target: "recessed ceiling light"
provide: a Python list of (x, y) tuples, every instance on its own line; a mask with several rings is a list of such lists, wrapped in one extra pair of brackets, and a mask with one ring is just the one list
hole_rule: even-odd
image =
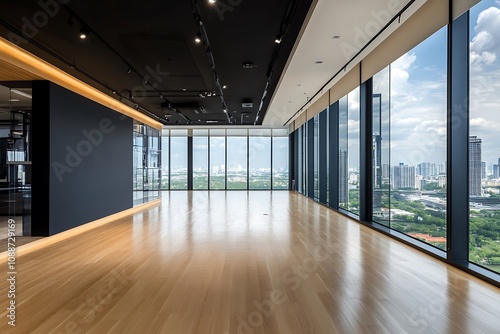
[(228, 87), (225, 85), (224, 84), (223, 89), (226, 89)]
[(20, 102), (20, 100), (18, 99), (9, 99), (9, 102)]
[(217, 1), (215, 0), (210, 0), (208, 2), (211, 4), (213, 4)]
[(86, 39), (89, 34), (88, 30), (84, 28), (81, 28), (80, 31), (80, 38), (82, 39)]
[(188, 90), (185, 88), (182, 89), (184, 92)]

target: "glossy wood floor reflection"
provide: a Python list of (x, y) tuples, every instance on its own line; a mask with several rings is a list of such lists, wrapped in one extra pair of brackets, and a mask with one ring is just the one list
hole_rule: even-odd
[(334, 333), (500, 333), (500, 290), (411, 248), (335, 213), (294, 192), (180, 192), (164, 193), (162, 205), (18, 258), (16, 329), (6, 325), (7, 291), (4, 278), (1, 287), (0, 333), (132, 333), (213, 334), (268, 333), (272, 334), (315, 333), (327, 334)]

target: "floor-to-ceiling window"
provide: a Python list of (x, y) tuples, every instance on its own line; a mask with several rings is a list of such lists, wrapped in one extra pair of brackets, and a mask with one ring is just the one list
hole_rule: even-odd
[(303, 170), (304, 159), (303, 154), (303, 127), (299, 127), (296, 131), (296, 134), (295, 134), (297, 138), (295, 142), (297, 147), (296, 148), (296, 159), (298, 160), (297, 165), (296, 177), (297, 187), (297, 191), (303, 194), (304, 193), (303, 188), (304, 187)]
[(284, 190), (288, 189), (289, 185), (289, 146), (288, 129), (276, 129), (272, 131), (273, 138), (272, 136), (272, 145), (273, 149), (272, 156), (272, 166), (273, 170), (272, 179), (272, 189), (278, 190), (280, 189)]
[(339, 191), (339, 207), (354, 213), (359, 213), (359, 163), (360, 147), (359, 118), (360, 114), (359, 101), (359, 88), (357, 88), (339, 100)]
[(483, 0), (470, 10), (470, 116), (469, 123), (470, 127), (469, 152), (469, 197), (470, 207), (469, 230), (470, 235), (469, 260), (492, 270), (500, 272), (500, 138), (499, 130), (500, 124), (500, 100), (499, 96), (500, 86), (500, 2), (491, 0)]
[(172, 129), (170, 132), (170, 189), (175, 190), (187, 190), (187, 178), (188, 180), (187, 169), (188, 158), (187, 155), (187, 130), (183, 130)]
[(390, 65), (390, 178), (391, 190), (390, 203), (390, 224), (392, 228), (444, 250), (446, 246), (446, 163), (447, 122), (447, 27), (444, 27)]
[(169, 190), (170, 169), (169, 165), (170, 161), (170, 153), (169, 155), (170, 147), (170, 130), (166, 129), (162, 129), (161, 140), (162, 153), (161, 164), (161, 190)]
[(209, 154), (208, 129), (192, 129), (193, 143), (193, 189), (204, 190), (208, 189), (209, 169)]
[(249, 129), (249, 189), (271, 189), (271, 130), (267, 129)]
[(230, 190), (236, 189), (238, 190), (247, 189), (247, 155), (248, 151), (247, 144), (247, 129), (227, 129), (227, 189)]
[(314, 149), (312, 155), (313, 160), (314, 158), (313, 169), (313, 173), (314, 191), (313, 198), (318, 201), (319, 197), (319, 116), (320, 115), (316, 114), (313, 119), (314, 123), (313, 144)]
[(225, 183), (226, 177), (226, 144), (225, 129), (211, 129), (210, 132), (210, 190), (223, 190), (227, 187)]
[(390, 66), (388, 66), (373, 77), (372, 115), (372, 120), (373, 128), (372, 132), (373, 140), (372, 163), (373, 183), (372, 191), (373, 207), (373, 220), (386, 226), (390, 226), (390, 197), (391, 191), (390, 186), (390, 81)]

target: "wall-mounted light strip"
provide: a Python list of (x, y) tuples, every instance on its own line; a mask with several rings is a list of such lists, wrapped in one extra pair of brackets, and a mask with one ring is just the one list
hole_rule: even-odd
[(162, 124), (105, 94), (91, 86), (79, 80), (65, 72), (43, 60), (22, 49), (8, 41), (0, 37), (0, 59), (5, 61), (21, 69), (34, 75), (50, 81), (76, 93), (92, 100), (100, 104), (150, 126), (161, 131)]

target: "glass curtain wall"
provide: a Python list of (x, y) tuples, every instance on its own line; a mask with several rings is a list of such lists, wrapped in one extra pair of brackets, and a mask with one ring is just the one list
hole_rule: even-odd
[(339, 100), (339, 132), (338, 130), (339, 139), (339, 208), (358, 214), (359, 212), (359, 143), (360, 139), (359, 134), (359, 88), (357, 88)]
[(500, 135), (498, 131), (500, 124), (500, 100), (498, 94), (500, 90), (500, 2), (491, 0), (483, 0), (470, 10), (470, 82), (469, 155), (469, 260), (494, 271), (500, 272)]
[(134, 205), (141, 204), (159, 198), (159, 194), (161, 179), (161, 150), (160, 131), (140, 123), (134, 121), (133, 134), (133, 195)]
[[(391, 163), (390, 176), (390, 205), (389, 220), (392, 228), (444, 250), (446, 249), (446, 170), (445, 166), (447, 134), (447, 27), (444, 27), (390, 65), (390, 159)], [(380, 85), (383, 79), (378, 77)], [(380, 75), (384, 77), (384, 69)]]
[(195, 129), (192, 130), (193, 142), (193, 190), (205, 190), (209, 189), (209, 144), (208, 129)]
[(170, 189), (175, 190), (187, 190), (187, 181), (188, 177), (187, 172), (187, 165), (188, 161), (187, 156), (187, 130), (183, 130), (172, 129), (170, 132)]
[(390, 66), (388, 66), (373, 77), (372, 118), (373, 130), (372, 134), (373, 138), (372, 166), (373, 178), (372, 196), (373, 200), (373, 220), (385, 226), (390, 227), (390, 199), (391, 194), (390, 171), (390, 100), (390, 90), (391, 86), (390, 73)]
[(210, 131), (210, 190), (222, 190), (226, 189), (226, 144), (225, 129), (214, 129)]
[(259, 130), (249, 129), (249, 189), (258, 190), (262, 190), (271, 189), (271, 134), (271, 130), (265, 129)]
[(243, 190), (248, 188), (247, 167), (247, 158), (248, 152), (247, 133), (247, 129), (227, 129), (227, 190)]
[(272, 183), (273, 181), (272, 188), (278, 190), (287, 190), (289, 186), (289, 146), (288, 129), (278, 129), (272, 131), (272, 145), (273, 149), (272, 156)]
[(169, 184), (170, 174), (170, 156), (169, 152), (170, 146), (170, 130), (166, 129), (162, 129), (161, 144), (162, 151), (161, 160), (161, 190), (169, 190), (170, 188)]

